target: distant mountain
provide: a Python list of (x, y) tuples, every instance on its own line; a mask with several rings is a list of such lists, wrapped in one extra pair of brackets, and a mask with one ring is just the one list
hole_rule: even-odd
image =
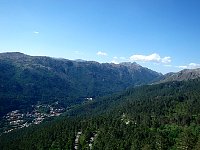
[(100, 63), (93, 61), (75, 61), (64, 59), (60, 59), (47, 57), (35, 56), (31, 56), (16, 52), (12, 53), (0, 53), (0, 104), (1, 102), (0, 110), (0, 114), (5, 113), (11, 110), (18, 108), (23, 108), (28, 105), (30, 105), (39, 101), (47, 102), (52, 101), (62, 101), (69, 105), (77, 102), (76, 100), (80, 97), (93, 97), (100, 96), (123, 90), (131, 86), (142, 85), (150, 82), (162, 75), (158, 73), (147, 68), (145, 68), (135, 63), (123, 63), (119, 64), (107, 63)]
[(168, 73), (164, 75), (159, 77), (157, 80), (160, 80), (156, 83), (161, 83), (173, 81), (185, 81), (198, 78), (200, 77), (200, 68), (196, 69), (186, 69), (179, 71), (181, 72), (173, 73)]

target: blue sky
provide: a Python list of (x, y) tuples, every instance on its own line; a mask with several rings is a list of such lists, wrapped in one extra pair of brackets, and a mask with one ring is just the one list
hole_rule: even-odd
[(185, 68), (193, 68), (200, 67), (200, 1), (198, 0), (0, 0), (0, 52), (22, 52), (26, 54), (37, 56), (42, 55), (70, 59), (76, 59), (93, 60), (101, 62), (113, 62), (118, 63), (126, 61), (135, 61), (141, 65), (159, 72), (165, 73), (173, 71), (178, 71)]

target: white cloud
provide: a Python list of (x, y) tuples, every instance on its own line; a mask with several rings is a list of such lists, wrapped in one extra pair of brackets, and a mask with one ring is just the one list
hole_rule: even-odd
[(186, 69), (193, 69), (200, 68), (200, 64), (195, 63), (191, 63), (187, 65), (177, 66), (177, 68)]
[(187, 69), (188, 66), (175, 66), (178, 68), (183, 69)]
[(200, 64), (192, 63), (190, 63), (189, 66), (191, 69), (200, 68)]
[(165, 63), (166, 64), (171, 62), (171, 57), (165, 57), (161, 59), (162, 63)]
[(163, 65), (166, 67), (172, 67), (172, 65)]
[(129, 61), (131, 60), (124, 58), (126, 57), (120, 57), (114, 56), (111, 62), (111, 63), (118, 64), (125, 61)]
[(107, 53), (100, 51), (99, 52), (98, 50), (97, 55), (102, 56), (107, 56)]
[(37, 31), (32, 32), (35, 34), (39, 34), (39, 32)]
[(130, 58), (130, 60), (135, 61), (141, 61), (146, 62), (150, 61), (155, 62), (159, 62), (161, 58), (160, 57), (158, 54), (154, 53), (150, 55), (132, 55)]
[(118, 57), (122, 60), (126, 60), (126, 58), (124, 57)]
[(119, 62), (115, 60), (112, 60), (111, 63), (118, 64), (119, 64)]
[(135, 61), (150, 62), (163, 63), (167, 64), (165, 63), (170, 63), (171, 61), (171, 57), (167, 57), (161, 58), (159, 54), (155, 53), (148, 55), (132, 55), (130, 58), (131, 61)]

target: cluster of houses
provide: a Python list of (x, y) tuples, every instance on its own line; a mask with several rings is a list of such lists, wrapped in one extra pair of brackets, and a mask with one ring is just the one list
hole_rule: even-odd
[[(4, 124), (3, 128), (0, 128), (1, 134), (2, 132), (3, 129), (3, 133), (7, 133), (13, 130), (21, 128), (27, 127), (33, 124), (39, 124), (45, 120), (45, 119), (50, 117), (59, 116), (64, 112), (70, 110), (70, 108), (64, 108), (57, 102), (55, 102), (51, 104), (42, 104), (32, 105), (32, 111), (28, 112), (23, 112), (20, 110), (15, 110), (8, 113), (3, 117), (4, 123)], [(86, 102), (93, 101), (93, 98), (89, 97), (87, 98), (83, 98), (84, 102), (83, 100), (84, 104)]]
[[(39, 105), (33, 106), (33, 111), (29, 112), (25, 112), (25, 113), (19, 110), (15, 110), (8, 113), (3, 117), (5, 121), (6, 131), (5, 129), (4, 133), (7, 133), (13, 130), (25, 127), (27, 127), (33, 124), (39, 124), (45, 119), (49, 117), (52, 117), (61, 115), (65, 110), (65, 108), (59, 107), (55, 107), (51, 105), (41, 104)], [(49, 111), (43, 111), (41, 110), (45, 110), (44, 109)]]

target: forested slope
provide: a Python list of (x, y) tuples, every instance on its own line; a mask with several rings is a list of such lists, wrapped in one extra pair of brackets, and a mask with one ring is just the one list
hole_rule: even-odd
[(112, 64), (106, 63), (101, 63), (90, 61), (73, 61), (65, 59), (60, 59), (47, 57), (31, 56), (20, 53), (0, 53), (0, 104), (0, 117), (5, 114), (16, 109), (22, 109), (27, 108), (39, 101), (45, 103), (49, 103), (57, 101), (64, 103), (66, 107), (77, 103), (77, 99), (81, 97), (94, 97), (101, 96), (124, 90), (129, 87), (148, 83), (159, 76), (161, 76), (161, 74), (141, 66), (135, 63)]
[(79, 117), (69, 116), (62, 117), (52, 122), (47, 122), (36, 127), (27, 128), (2, 135), (0, 138), (0, 149), (73, 149), (76, 144), (76, 135), (80, 132), (79, 140), (77, 145), (79, 149), (90, 149), (90, 140), (93, 136), (92, 149), (127, 149), (143, 150), (156, 149), (167, 150), (186, 149), (191, 150), (193, 149), (198, 150), (200, 146), (200, 79), (195, 79), (195, 80), (176, 82), (172, 82), (155, 85), (148, 85), (130, 89), (120, 94), (102, 98), (102, 99), (82, 107), (82, 111), (77, 110), (72, 114), (79, 113), (83, 113)]

